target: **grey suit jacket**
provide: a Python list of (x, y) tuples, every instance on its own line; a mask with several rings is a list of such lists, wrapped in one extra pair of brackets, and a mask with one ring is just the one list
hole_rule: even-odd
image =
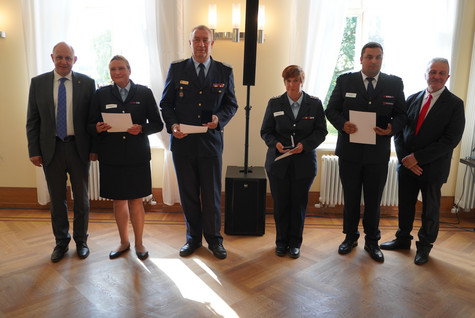
[[(56, 120), (53, 93), (54, 70), (32, 78), (29, 93), (26, 128), (28, 143), (28, 149), (30, 158), (36, 156), (42, 156), (43, 165), (48, 166), (54, 156), (56, 141)], [(72, 72), (73, 96), (73, 119), (75, 135), (75, 142), (79, 156), (84, 163), (88, 163), (91, 146), (91, 137), (87, 132), (87, 123), (93, 95), (95, 91), (95, 81), (87, 76), (79, 73)]]

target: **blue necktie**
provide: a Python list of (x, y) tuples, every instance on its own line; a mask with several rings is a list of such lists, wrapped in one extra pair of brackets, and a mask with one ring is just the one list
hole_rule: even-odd
[(202, 87), (205, 81), (205, 74), (204, 70), (205, 68), (204, 64), (200, 63), (199, 66), (200, 70), (199, 71), (198, 77), (201, 85)]
[(122, 88), (120, 90), (121, 97), (123, 102), (124, 101), (125, 101), (126, 98), (128, 93), (127, 90), (128, 89)]
[(291, 107), (295, 120), (296, 119), (298, 114), (298, 110), (299, 104), (295, 102), (294, 102)]
[(59, 138), (64, 139), (67, 135), (67, 118), (66, 113), (67, 115), (66, 102), (66, 89), (64, 83), (67, 79), (66, 78), (62, 78), (61, 77), (60, 82), (58, 89), (57, 114), (57, 121), (56, 126), (57, 130), (57, 134)]
[(368, 80), (368, 84), (367, 91), (369, 98), (372, 99), (374, 95), (374, 88), (372, 82), (375, 79), (370, 77), (369, 77), (365, 78)]

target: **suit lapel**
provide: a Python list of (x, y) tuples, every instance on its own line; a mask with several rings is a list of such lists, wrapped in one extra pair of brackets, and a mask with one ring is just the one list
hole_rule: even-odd
[(413, 108), (409, 110), (409, 118), (412, 118), (411, 123), (410, 130), (414, 133), (416, 129), (418, 118), (422, 105), (422, 101), (424, 96), (425, 90), (422, 90), (418, 95), (414, 101), (414, 107), (411, 107)]
[(195, 65), (192, 58), (189, 58), (186, 67), (186, 73), (187, 73), (186, 77), (190, 79), (193, 85), (199, 88), (201, 88), (200, 81), (199, 81), (195, 66)]
[(79, 96), (81, 96), (81, 82), (79, 77), (75, 75), (74, 71), (73, 73), (72, 71), (72, 88), (73, 100), (72, 98), (73, 106), (72, 104), (73, 110), (73, 121), (74, 123), (74, 118), (79, 118), (78, 114), (79, 110), (79, 104), (80, 104), (79, 100)]
[(308, 108), (309, 101), (308, 98), (310, 97), (303, 92), (302, 91), (303, 96), (299, 111), (296, 119), (297, 121), (300, 120), (304, 113), (305, 115), (306, 113)]
[(281, 101), (282, 107), (286, 116), (288, 116), (293, 122), (294, 118), (293, 113), (291, 107), (287, 93), (284, 93), (281, 97)]
[(54, 71), (52, 71), (49, 75), (49, 77), (45, 84), (46, 85), (45, 90), (45, 92), (48, 92), (50, 101), (48, 104), (49, 105), (49, 112), (51, 117), (51, 121), (55, 126), (56, 124), (55, 106), (54, 103)]
[(387, 81), (387, 77), (386, 74), (380, 72), (378, 79), (378, 81), (375, 88), (374, 95), (377, 96), (381, 96), (382, 94), (382, 92), (385, 86)]

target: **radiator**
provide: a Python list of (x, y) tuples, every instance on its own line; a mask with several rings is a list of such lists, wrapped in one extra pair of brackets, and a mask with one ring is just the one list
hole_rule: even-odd
[[(338, 165), (338, 157), (333, 155), (323, 155), (321, 159), (321, 171), (320, 194), (320, 205), (332, 207), (336, 205), (341, 205), (344, 203), (342, 186), (340, 180)], [(397, 157), (391, 157), (388, 166), (388, 174), (386, 184), (383, 192), (381, 204), (383, 206), (398, 206), (398, 195), (397, 172), (396, 170), (397, 166)]]
[(464, 174), (463, 183), (463, 192), (461, 198), (459, 202), (459, 206), (464, 210), (462, 211), (470, 211), (475, 208), (475, 183), (473, 171), (473, 168), (466, 166), (466, 169)]
[(109, 200), (104, 198), (100, 197), (100, 178), (99, 165), (99, 161), (95, 160), (97, 161), (92, 161), (90, 162), (89, 183), (89, 199), (92, 200)]

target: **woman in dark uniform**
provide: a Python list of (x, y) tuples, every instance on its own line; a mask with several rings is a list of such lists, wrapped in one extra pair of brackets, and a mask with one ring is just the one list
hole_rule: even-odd
[[(142, 240), (145, 214), (143, 204), (143, 197), (150, 195), (152, 191), (150, 166), (151, 154), (148, 135), (161, 131), (163, 127), (156, 102), (150, 89), (144, 86), (133, 83), (129, 78), (131, 71), (129, 63), (123, 56), (116, 55), (112, 58), (109, 65), (111, 79), (115, 83), (97, 90), (93, 99), (93, 116), (88, 130), (96, 136), (94, 146), (98, 154), (100, 173), (100, 196), (113, 200), (113, 209), (121, 240), (119, 248), (115, 251), (110, 252), (109, 257), (115, 259), (130, 249), (130, 243), (128, 235), (128, 225), (130, 216), (135, 238), (135, 248), (137, 257), (142, 260), (148, 258), (148, 252), (143, 245)], [(113, 127), (103, 120), (101, 113), (113, 113), (130, 114), (133, 125), (125, 131), (115, 132), (109, 132)]]
[(288, 250), (290, 258), (299, 258), (309, 191), (317, 171), (316, 148), (324, 141), (327, 134), (326, 123), (321, 101), (317, 98), (309, 95), (302, 91), (305, 74), (300, 66), (290, 65), (283, 70), (282, 75), (287, 93), (270, 99), (264, 117), (261, 130), (261, 136), (269, 148), (267, 153), (265, 166), (269, 181), (274, 204), (274, 213), (276, 228), (276, 255), (284, 257)]

